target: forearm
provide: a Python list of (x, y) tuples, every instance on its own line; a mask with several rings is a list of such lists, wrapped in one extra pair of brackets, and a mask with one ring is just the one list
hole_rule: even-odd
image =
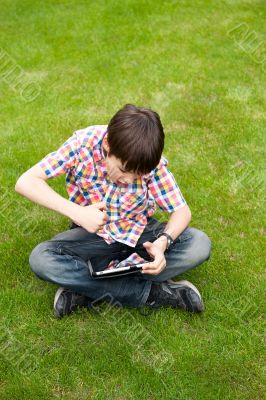
[(71, 202), (60, 195), (53, 190), (43, 179), (24, 174), (20, 178), (16, 184), (15, 188), (16, 192), (27, 198), (33, 202), (52, 210), (57, 212), (71, 219), (74, 214), (77, 207), (80, 207), (76, 204)]
[[(170, 217), (168, 222), (165, 227), (164, 232), (168, 233), (173, 239), (174, 240), (182, 233), (189, 224), (189, 223), (191, 219), (191, 212), (188, 206), (187, 205), (172, 213)], [(165, 236), (159, 237), (161, 238), (156, 239), (154, 243), (158, 244), (162, 249), (164, 251), (166, 250), (167, 244), (167, 239)]]

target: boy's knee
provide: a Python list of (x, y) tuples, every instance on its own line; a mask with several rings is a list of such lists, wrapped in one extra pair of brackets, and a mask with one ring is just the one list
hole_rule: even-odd
[(47, 266), (47, 258), (49, 254), (48, 249), (49, 251), (49, 246), (47, 242), (43, 242), (39, 244), (32, 250), (32, 251), (29, 257), (29, 264), (31, 269), (35, 274), (41, 278), (44, 278), (45, 272), (45, 266)]
[(191, 250), (192, 254), (192, 257), (197, 264), (200, 264), (209, 259), (211, 254), (211, 241), (207, 234), (206, 233), (195, 228), (192, 228), (193, 232), (193, 238)]

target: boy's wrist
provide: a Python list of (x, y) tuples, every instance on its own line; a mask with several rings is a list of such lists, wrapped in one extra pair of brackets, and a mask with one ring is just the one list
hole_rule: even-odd
[(65, 201), (62, 208), (59, 210), (57, 210), (67, 217), (72, 220), (76, 219), (77, 213), (77, 211), (80, 206), (76, 203), (74, 203), (66, 199), (64, 199)]
[(160, 236), (160, 237), (156, 239), (153, 243), (157, 246), (159, 246), (162, 250), (164, 253), (167, 247), (168, 241), (166, 236)]

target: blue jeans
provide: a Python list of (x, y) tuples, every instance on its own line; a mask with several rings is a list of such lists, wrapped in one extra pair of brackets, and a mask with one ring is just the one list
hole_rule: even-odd
[(205, 261), (210, 257), (211, 247), (211, 241), (205, 233), (193, 227), (188, 227), (179, 235), (165, 252), (166, 267), (159, 275), (151, 275), (139, 273), (121, 277), (98, 279), (93, 279), (90, 274), (87, 263), (89, 258), (95, 271), (103, 269), (114, 259), (124, 260), (131, 254), (136, 252), (146, 260), (153, 260), (142, 245), (146, 241), (153, 242), (164, 229), (166, 222), (161, 223), (151, 216), (135, 248), (129, 246), (119, 242), (108, 244), (99, 236), (95, 233), (91, 233), (80, 227), (76, 227), (72, 223), (72, 229), (59, 233), (50, 240), (45, 241), (37, 245), (30, 254), (29, 263), (32, 270), (39, 278), (56, 284), (96, 300), (108, 296), (123, 305), (134, 307), (144, 305), (149, 295), (152, 281), (165, 281), (183, 273), (197, 266)]

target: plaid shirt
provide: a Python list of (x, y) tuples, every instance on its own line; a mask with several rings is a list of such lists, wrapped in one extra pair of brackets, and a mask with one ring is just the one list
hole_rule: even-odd
[(102, 141), (107, 132), (107, 125), (94, 125), (77, 131), (57, 150), (46, 155), (38, 164), (44, 171), (48, 178), (53, 178), (62, 174), (66, 173), (66, 188), (69, 196), (69, 200), (83, 206), (90, 205), (102, 201), (106, 202), (109, 221), (96, 233), (109, 244), (116, 240), (134, 248), (147, 223), (147, 219), (155, 213), (157, 204), (161, 210), (171, 213), (185, 205), (186, 203), (172, 173), (167, 169), (168, 160), (162, 156), (158, 166), (149, 173), (138, 178), (132, 183), (113, 183), (108, 177), (105, 157), (103, 152)]

